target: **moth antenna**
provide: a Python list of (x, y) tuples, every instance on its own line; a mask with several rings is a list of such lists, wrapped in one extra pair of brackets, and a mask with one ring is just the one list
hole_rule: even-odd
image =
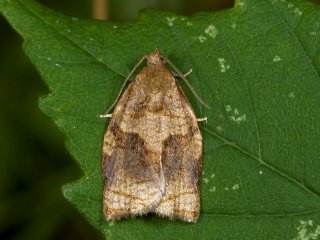
[(193, 88), (189, 81), (186, 78), (181, 72), (169, 59), (162, 55), (163, 59), (164, 57), (166, 61), (173, 69), (184, 81), (193, 94), (202, 105), (209, 109), (210, 109), (210, 108), (200, 97)]
[(124, 81), (117, 96), (115, 100), (105, 113), (104, 115), (107, 115), (114, 107), (118, 101), (127, 83), (132, 75), (135, 71), (141, 64), (146, 58), (146, 56), (145, 56), (140, 59), (140, 60), (133, 68), (130, 72), (129, 74)]

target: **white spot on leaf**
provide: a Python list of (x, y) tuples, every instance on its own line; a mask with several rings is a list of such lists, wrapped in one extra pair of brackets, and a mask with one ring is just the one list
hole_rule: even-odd
[(222, 132), (223, 130), (223, 126), (219, 125), (217, 127), (216, 125), (216, 129), (218, 132)]
[(298, 8), (296, 8), (295, 7), (294, 12), (296, 15), (301, 16), (302, 15), (302, 11)]
[[(304, 13), (297, 7), (296, 8), (294, 4), (290, 2), (289, 4), (288, 2), (287, 8), (291, 10), (293, 13), (294, 14), (298, 16), (300, 16)], [(283, 0), (282, 2), (284, 2)]]
[(289, 94), (289, 98), (292, 98), (292, 100), (295, 96), (293, 92), (290, 92)]
[(171, 27), (172, 25), (173, 27), (174, 22), (176, 19), (176, 17), (166, 17), (166, 19), (167, 25)]
[(227, 112), (230, 112), (232, 109), (230, 105), (226, 105), (225, 108)]
[(277, 55), (275, 55), (273, 59), (273, 62), (277, 62), (281, 61), (281, 57)]
[(243, 115), (238, 117), (232, 116), (231, 115), (230, 119), (238, 124), (240, 124), (242, 122), (246, 121), (246, 116), (244, 113)]
[(200, 43), (202, 43), (206, 41), (207, 39), (205, 36), (201, 35), (198, 37)]
[(243, 7), (244, 7), (245, 3), (244, 5), (244, 2), (239, 0), (238, 2), (238, 6)]
[(230, 65), (225, 62), (227, 61), (223, 58), (218, 58), (218, 60), (220, 67), (220, 72), (224, 73), (225, 72), (229, 69), (230, 69)]
[(300, 223), (300, 225), (296, 228), (298, 232), (297, 235), (293, 240), (312, 240), (319, 239), (320, 235), (320, 225), (314, 226), (314, 224), (312, 220), (309, 220), (305, 221), (301, 220)]
[(209, 191), (211, 192), (215, 192), (216, 191), (216, 187), (214, 186), (210, 188)]
[(232, 107), (229, 105), (226, 106), (226, 111), (228, 112), (229, 116), (230, 119), (238, 124), (242, 123), (242, 122), (246, 121), (246, 114), (242, 114), (236, 107), (232, 112)]
[(214, 38), (217, 36), (218, 32), (217, 28), (213, 25), (209, 25), (205, 30), (205, 32), (209, 37)]
[(232, 190), (236, 190), (239, 189), (239, 184), (234, 184), (236, 185), (232, 186)]

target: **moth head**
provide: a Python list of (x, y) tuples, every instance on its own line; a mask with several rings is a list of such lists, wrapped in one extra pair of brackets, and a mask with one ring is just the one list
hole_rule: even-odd
[(147, 64), (150, 65), (162, 65), (166, 63), (165, 57), (162, 55), (158, 49), (156, 49), (156, 50), (152, 52), (152, 53), (147, 56), (146, 55)]

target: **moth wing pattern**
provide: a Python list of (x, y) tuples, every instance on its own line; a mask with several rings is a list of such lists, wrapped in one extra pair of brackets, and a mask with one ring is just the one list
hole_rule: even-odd
[(191, 222), (195, 222), (198, 218), (200, 210), (200, 191), (199, 186), (202, 169), (202, 138), (195, 115), (190, 104), (172, 75), (164, 65), (159, 63), (160, 55), (156, 51), (149, 55), (148, 64), (137, 75), (135, 81), (130, 84), (117, 103), (107, 130), (104, 137), (102, 166), (103, 170), (103, 212), (107, 220), (116, 220), (125, 217), (132, 217), (153, 212), (161, 216)]
[(179, 86), (177, 85), (176, 90), (177, 90), (176, 94), (180, 96), (181, 100), (181, 110), (179, 122), (185, 122), (184, 126), (189, 126), (187, 130), (182, 133), (177, 133), (169, 136), (163, 143), (162, 160), (162, 164), (166, 185), (166, 191), (155, 211), (158, 215), (168, 217), (172, 219), (178, 219), (189, 222), (194, 222), (198, 219), (200, 212), (200, 180), (202, 172), (202, 137), (198, 125), (196, 117), (188, 101)]
[(116, 220), (125, 217), (133, 217), (137, 215), (142, 215), (147, 213), (159, 203), (164, 191), (164, 181), (160, 166), (156, 163), (152, 165), (148, 162), (153, 153), (147, 151), (144, 147), (144, 140), (136, 133), (128, 133), (124, 131), (118, 123), (124, 122), (127, 117), (125, 107), (129, 97), (135, 94), (132, 83), (125, 91), (115, 108), (107, 131), (104, 138), (102, 167), (103, 171), (103, 182), (104, 187), (103, 194), (103, 207), (104, 215), (107, 220)]

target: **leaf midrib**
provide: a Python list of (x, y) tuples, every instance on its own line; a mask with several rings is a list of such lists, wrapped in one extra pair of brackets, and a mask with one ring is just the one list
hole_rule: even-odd
[(227, 145), (231, 147), (232, 147), (248, 157), (256, 161), (278, 175), (293, 183), (307, 192), (320, 199), (320, 195), (312, 189), (302, 183), (293, 177), (283, 172), (271, 164), (246, 150), (234, 142), (230, 141), (219, 135), (213, 131), (205, 127), (200, 127), (204, 130), (211, 135), (222, 141)]

